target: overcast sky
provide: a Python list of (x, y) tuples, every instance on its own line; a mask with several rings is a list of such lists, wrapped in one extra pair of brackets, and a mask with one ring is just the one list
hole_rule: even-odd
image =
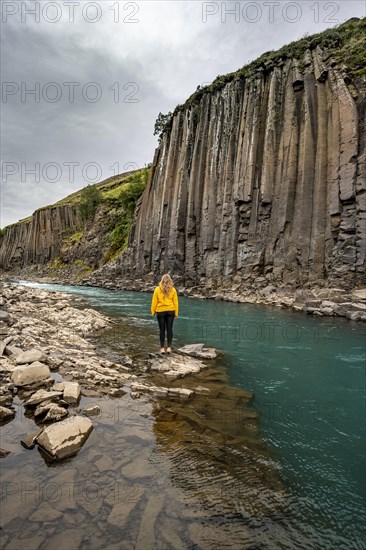
[(157, 141), (153, 134), (154, 123), (159, 112), (165, 113), (184, 101), (200, 85), (211, 82), (216, 76), (236, 70), (266, 51), (278, 48), (305, 35), (319, 32), (355, 16), (365, 17), (365, 4), (363, 0), (329, 1), (245, 1), (239, 2), (163, 1), (110, 2), (111, 1), (2, 1), (1, 28), (2, 33), (1, 58), (2, 95), (1, 102), (1, 209), (0, 228), (29, 215), (39, 207), (55, 202), (73, 191), (122, 171), (143, 166), (152, 160)]

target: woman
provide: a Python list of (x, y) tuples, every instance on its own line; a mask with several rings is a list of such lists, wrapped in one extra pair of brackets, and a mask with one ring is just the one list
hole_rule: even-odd
[(170, 354), (172, 350), (171, 349), (173, 334), (173, 330), (172, 330), (174, 318), (178, 316), (178, 299), (177, 292), (173, 285), (173, 282), (169, 274), (164, 274), (161, 279), (159, 285), (155, 288), (152, 300), (151, 308), (151, 312), (153, 316), (157, 313), (157, 318), (160, 330), (160, 353), (165, 353), (164, 343), (165, 341), (165, 330), (167, 333), (167, 353)]

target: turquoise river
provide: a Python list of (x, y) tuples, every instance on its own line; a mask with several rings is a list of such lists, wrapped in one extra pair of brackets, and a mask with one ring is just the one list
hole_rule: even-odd
[[(248, 527), (248, 538), (241, 541), (228, 531), (226, 542), (218, 537), (201, 536), (199, 525), (206, 521), (204, 503), (195, 517), (161, 516), (161, 535), (151, 548), (179, 548), (196, 549), (247, 548), (253, 550), (265, 548), (344, 549), (366, 549), (365, 424), (366, 395), (365, 390), (366, 342), (364, 325), (341, 318), (317, 317), (276, 307), (209, 300), (192, 299), (181, 297), (179, 318), (174, 322), (174, 347), (199, 341), (216, 348), (222, 353), (222, 365), (230, 386), (253, 391), (255, 395), (253, 406), (260, 414), (260, 434), (270, 452), (286, 496), (286, 503), (270, 516), (261, 512), (254, 518), (239, 509), (225, 510), (225, 524), (242, 525)], [(157, 321), (150, 314), (151, 294), (108, 290), (98, 288), (27, 283), (38, 288), (63, 291), (84, 299), (77, 307), (91, 307), (116, 319), (125, 329), (108, 344), (116, 352), (158, 351)], [(173, 468), (184, 469), (185, 454), (182, 450), (170, 458), (168, 450), (161, 460), (160, 472), (169, 472), (169, 482), (161, 480), (161, 489), (175, 495)], [(78, 543), (78, 548), (135, 548), (134, 531), (132, 525), (123, 542), (123, 535), (105, 534), (104, 542)], [(27, 466), (28, 451), (21, 450), (11, 462), (3, 459), (4, 471), (15, 476), (20, 469)], [(42, 470), (49, 470), (40, 458), (33, 466), (37, 479), (43, 480)], [(208, 499), (210, 494), (210, 470), (206, 464), (199, 475), (206, 476), (205, 483)], [(181, 538), (175, 539), (174, 532), (164, 539), (164, 530), (169, 523), (177, 528)], [(108, 444), (101, 439), (100, 448), (109, 448), (113, 458), (113, 436), (118, 447), (118, 435), (114, 434)], [(93, 515), (93, 510), (82, 509), (80, 517), (80, 525)], [(74, 460), (83, 476), (83, 449)], [(141, 549), (149, 550), (149, 543), (136, 533)], [(10, 437), (12, 423), (5, 425), (4, 438)], [(103, 540), (103, 526), (99, 527), (96, 540)], [(257, 497), (248, 492), (241, 497), (247, 500)], [(184, 539), (185, 526), (189, 525), (190, 536)], [(228, 418), (228, 422), (239, 422), (235, 415)], [(143, 451), (149, 444), (153, 448), (156, 442), (146, 442)], [(222, 475), (215, 483), (226, 483)], [(247, 467), (244, 462), (237, 466), (243, 470)], [(49, 548), (41, 540), (39, 548)], [(72, 528), (77, 533), (77, 520)], [(216, 516), (218, 526), (221, 519)]]

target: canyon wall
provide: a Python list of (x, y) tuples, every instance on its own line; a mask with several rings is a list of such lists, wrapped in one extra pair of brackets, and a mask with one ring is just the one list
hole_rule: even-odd
[(306, 51), (303, 59), (285, 59), (270, 70), (262, 69), (248, 77), (238, 76), (217, 90), (200, 93), (198, 99), (175, 111), (170, 128), (164, 133), (154, 158), (150, 180), (138, 208), (128, 247), (114, 265), (114, 278), (157, 276), (168, 271), (184, 285), (201, 285), (209, 288), (232, 283), (245, 286), (255, 280), (270, 283), (294, 283), (298, 285), (316, 282), (351, 288), (364, 282), (366, 245), (365, 81), (361, 78), (351, 79), (342, 67), (319, 47)]
[(0, 268), (6, 270), (18, 270), (26, 266), (33, 264), (45, 264), (58, 256), (60, 251), (65, 234), (71, 234), (79, 230), (82, 226), (80, 216), (76, 207), (71, 205), (61, 205), (39, 209), (29, 218), (5, 228), (1, 241), (0, 252)]
[[(120, 288), (130, 286), (140, 288), (157, 281), (162, 273), (171, 272), (177, 285), (213, 289), (229, 286), (240, 292), (252, 287), (261, 288), (269, 285), (326, 286), (350, 289), (365, 285), (366, 249), (366, 144), (365, 133), (366, 87), (365, 74), (366, 20), (353, 19), (339, 27), (285, 46), (277, 52), (269, 52), (237, 72), (217, 78), (210, 86), (198, 90), (182, 105), (177, 107), (165, 127), (155, 154), (147, 186), (137, 206), (127, 248), (115, 258), (105, 253), (108, 242), (107, 234), (118, 221), (107, 218), (108, 210), (114, 211), (113, 203), (92, 220), (86, 236), (59, 260), (68, 263), (82, 259), (92, 273), (85, 277), (84, 283)], [(0, 244), (0, 268), (16, 271), (30, 265), (43, 265), (59, 256), (63, 237), (79, 231), (81, 223), (76, 205), (65, 204), (39, 209), (30, 219), (4, 229)], [(111, 185), (122, 185), (121, 174), (115, 184), (107, 181), (98, 185), (107, 196)]]

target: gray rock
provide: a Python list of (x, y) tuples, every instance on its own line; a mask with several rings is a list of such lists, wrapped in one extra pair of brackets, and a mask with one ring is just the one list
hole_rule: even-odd
[(347, 311), (346, 316), (349, 319), (354, 321), (358, 321), (365, 320), (366, 318), (366, 314), (362, 311)]
[(320, 310), (320, 312), (324, 315), (330, 316), (334, 315), (334, 311), (332, 307), (321, 307)]
[(10, 454), (10, 451), (6, 450), (7, 449), (0, 448), (0, 459), (3, 458), (4, 458)]
[(25, 403), (26, 406), (29, 406), (36, 405), (46, 400), (51, 400), (60, 397), (62, 394), (62, 392), (54, 391), (49, 391), (42, 389), (40, 389), (34, 393)]
[(133, 393), (137, 393), (141, 392), (146, 393), (150, 393), (153, 395), (161, 397), (169, 397), (167, 396), (173, 397), (175, 396), (185, 398), (189, 398), (194, 395), (194, 391), (189, 389), (181, 388), (170, 388), (153, 386), (149, 386), (144, 384), (140, 384), (136, 383), (137, 384), (131, 384), (131, 390)]
[(34, 448), (36, 444), (36, 439), (40, 434), (43, 430), (39, 430), (34, 432), (29, 433), (23, 437), (20, 441), (22, 445), (23, 446), (27, 449), (31, 449), (30, 450)]
[(133, 487), (132, 485), (126, 490), (128, 498), (121, 500), (117, 501), (114, 505), (109, 515), (107, 520), (109, 524), (117, 526), (119, 528), (123, 527), (132, 511), (133, 511), (140, 501), (144, 494), (144, 490), (140, 485), (138, 487), (135, 483)]
[(273, 285), (268, 285), (260, 291), (260, 294), (263, 296), (268, 296), (273, 293), (277, 290), (275, 286)]
[(178, 349), (178, 352), (194, 357), (210, 359), (218, 357), (214, 348), (206, 348), (204, 343), (198, 343), (196, 344), (192, 344), (184, 346)]
[(3, 420), (8, 419), (15, 416), (15, 411), (11, 409), (1, 406), (0, 407), (0, 420)]
[(346, 316), (348, 311), (351, 311), (352, 305), (353, 304), (349, 302), (346, 302), (338, 304), (334, 307), (334, 311), (336, 315), (345, 317)]
[(50, 371), (48, 366), (37, 361), (27, 366), (19, 366), (14, 369), (12, 373), (11, 378), (15, 385), (20, 387), (30, 385), (35, 383), (44, 382), (50, 377)]
[(44, 422), (55, 421), (53, 420), (58, 421), (62, 418), (68, 415), (68, 411), (66, 408), (62, 407), (57, 404), (53, 403), (51, 403), (48, 411), (44, 419)]
[(54, 522), (64, 515), (58, 510), (52, 507), (49, 502), (42, 502), (38, 508), (30, 517), (30, 521), (41, 522)]
[(101, 411), (100, 407), (97, 405), (91, 405), (89, 406), (84, 408), (83, 410), (83, 414), (84, 414), (87, 416), (95, 416), (100, 415)]
[(314, 308), (319, 308), (322, 302), (321, 300), (309, 300), (305, 302), (305, 306), (307, 309)]
[(194, 394), (195, 393), (191, 390), (183, 388), (181, 388), (179, 393), (179, 397), (186, 398), (191, 398)]
[(45, 415), (53, 405), (55, 403), (51, 400), (47, 400), (49, 401), (44, 401), (39, 404), (35, 409), (33, 415), (37, 418)]
[(47, 355), (42, 351), (37, 349), (33, 349), (22, 352), (16, 358), (16, 364), (19, 365), (28, 363), (32, 363), (38, 361), (42, 362), (46, 360), (47, 359)]
[(180, 378), (190, 374), (196, 374), (208, 366), (199, 359), (186, 355), (174, 353), (163, 358), (159, 356), (150, 360), (149, 361), (151, 371), (156, 371), (171, 379)]
[(326, 300), (323, 300), (320, 307), (321, 307), (321, 311), (324, 308), (329, 308), (333, 309), (339, 305), (335, 302)]
[(156, 537), (156, 525), (157, 519), (164, 505), (164, 494), (160, 494), (156, 495), (152, 494), (149, 497), (141, 518), (136, 544), (136, 549), (158, 548), (160, 544)]
[(9, 313), (3, 310), (0, 310), (0, 321), (1, 321), (8, 324), (11, 323), (11, 317)]
[(358, 298), (362, 298), (362, 299), (366, 300), (366, 288), (363, 289), (353, 290), (352, 294), (354, 295)]
[(11, 406), (13, 400), (13, 396), (10, 394), (6, 394), (8, 395), (2, 395), (0, 398), (0, 406), (3, 407), (9, 408), (9, 406)]
[(6, 343), (5, 342), (1, 340), (0, 343), (0, 356), (2, 356), (6, 347)]
[(20, 348), (15, 346), (7, 345), (5, 349), (5, 354), (12, 357), (14, 356), (15, 357), (19, 356), (24, 351)]
[(56, 423), (44, 429), (42, 433), (37, 438), (37, 442), (44, 451), (52, 458), (56, 460), (60, 460), (77, 453), (85, 443), (89, 436), (93, 428), (92, 422), (87, 418), (79, 416), (75, 416)]
[(211, 390), (208, 388), (201, 386), (197, 386), (194, 388), (194, 392), (197, 394), (201, 394), (205, 395), (209, 394)]
[(64, 381), (63, 399), (68, 403), (73, 404), (77, 403), (80, 397), (81, 388), (80, 387), (79, 383), (75, 382)]
[(63, 392), (65, 386), (65, 382), (61, 381), (63, 382), (57, 382), (54, 384), (52, 389), (55, 391), (58, 391)]

